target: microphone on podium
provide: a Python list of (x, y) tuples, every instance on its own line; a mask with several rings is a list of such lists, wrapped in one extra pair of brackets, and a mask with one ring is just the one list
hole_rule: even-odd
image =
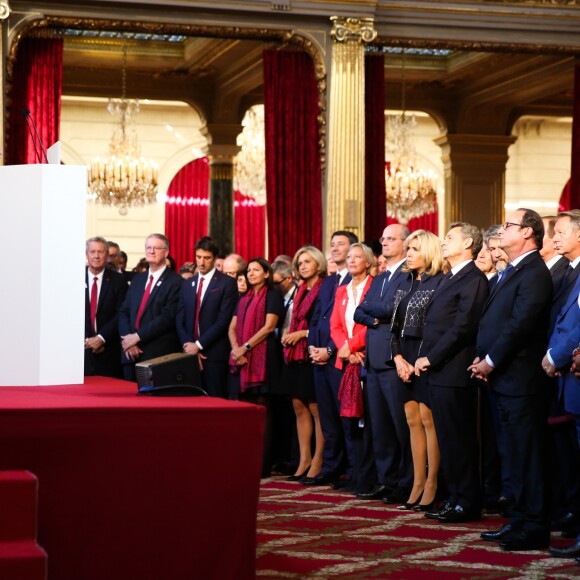
[[(22, 108), (21, 111), (26, 120), (26, 123), (30, 133), (31, 138), (35, 151), (37, 162), (41, 164), (46, 160), (46, 163), (48, 163), (48, 159), (46, 150), (43, 145), (42, 141), (33, 118), (28, 108)], [(34, 132), (36, 136), (36, 140), (32, 130), (32, 127), (34, 127)], [(44, 161), (40, 153), (41, 151), (44, 156)]]

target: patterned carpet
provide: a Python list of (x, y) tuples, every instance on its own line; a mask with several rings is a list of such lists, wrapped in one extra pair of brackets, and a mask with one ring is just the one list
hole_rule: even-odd
[[(262, 482), (257, 524), (257, 578), (273, 578), (426, 579), (557, 579), (580, 578), (580, 566), (572, 560), (552, 558), (547, 551), (517, 552), (504, 552), (494, 543), (480, 541), (481, 531), (499, 528), (505, 521), (497, 516), (486, 516), (482, 522), (468, 524), (446, 525), (429, 520), (419, 513), (398, 511), (377, 501), (358, 501), (351, 495), (327, 487), (307, 488), (279, 477), (274, 477)], [(569, 544), (572, 540), (564, 540), (554, 533), (551, 544), (560, 546)]]

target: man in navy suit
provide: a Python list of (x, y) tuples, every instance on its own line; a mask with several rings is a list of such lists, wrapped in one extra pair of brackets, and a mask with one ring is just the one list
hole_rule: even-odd
[(387, 262), (387, 271), (379, 275), (372, 283), (363, 301), (357, 308), (354, 315), (355, 321), (367, 326), (365, 365), (367, 369), (367, 381), (366, 385), (378, 485), (368, 493), (361, 493), (356, 496), (362, 500), (380, 499), (396, 503), (405, 502), (410, 492), (413, 480), (412, 460), (410, 447), (409, 432), (404, 410), (404, 401), (400, 400), (399, 394), (400, 390), (392, 387), (397, 378), (390, 347), (391, 339), (390, 322), (394, 301), (394, 290), (400, 277), (409, 275), (401, 271), (406, 255), (404, 243), (410, 232), (405, 226), (394, 224), (385, 228), (381, 237), (382, 253)]
[(552, 283), (550, 274), (538, 251), (542, 246), (544, 230), (541, 218), (534, 210), (519, 209), (507, 215), (507, 221), (499, 231), (502, 246), (511, 261), (502, 278), (492, 290), (484, 308), (479, 326), (476, 345), (476, 357), (469, 369), (475, 377), (488, 383), (495, 393), (504, 440), (505, 451), (513, 497), (509, 522), (497, 531), (483, 532), (482, 539), (499, 542), (504, 550), (529, 550), (547, 548), (549, 544), (549, 530), (545, 514), (544, 457), (545, 432), (547, 425), (547, 396), (541, 380), (541, 362), (546, 350), (547, 339), (546, 333), (552, 296)]
[(330, 336), (330, 319), (334, 305), (334, 298), (338, 285), (347, 284), (351, 279), (346, 266), (346, 260), (350, 244), (358, 242), (357, 236), (347, 231), (337, 231), (331, 236), (330, 252), (338, 270), (336, 275), (329, 276), (323, 280), (310, 325), (308, 340), (308, 348), (314, 367), (315, 391), (324, 439), (323, 465), (320, 475), (314, 478), (305, 478), (300, 482), (306, 485), (318, 485), (337, 484), (342, 471), (346, 468), (350, 470), (354, 463), (351, 441), (352, 432), (355, 427), (355, 419), (340, 418), (340, 404), (338, 400), (338, 393), (342, 372), (335, 367), (337, 348)]
[[(545, 388), (549, 391), (551, 399), (549, 425), (550, 462), (549, 467), (552, 500), (551, 504), (552, 530), (561, 530), (565, 535), (576, 535), (580, 529), (580, 451), (573, 417), (564, 410), (564, 402), (560, 396), (557, 378), (549, 374), (545, 379)], [(577, 278), (579, 268), (575, 267), (580, 261), (580, 212), (572, 210), (560, 214), (556, 217), (542, 218), (547, 229), (541, 254), (552, 275), (554, 290), (554, 296), (547, 336), (552, 336), (559, 315), (567, 300)]]
[(169, 241), (164, 235), (155, 233), (147, 237), (145, 241), (146, 259), (149, 265), (148, 271), (139, 274), (134, 277), (119, 313), (119, 330), (121, 337), (123, 350), (122, 361), (125, 380), (136, 381), (134, 363), (181, 351), (175, 325), (176, 314), (182, 278), (166, 266), (166, 258), (169, 253)]
[[(546, 355), (542, 362), (542, 366), (549, 377), (558, 376), (560, 396), (563, 400), (565, 410), (573, 414), (576, 420), (577, 437), (580, 444), (580, 378), (571, 369), (573, 361), (573, 354), (580, 344), (580, 276), (568, 297), (567, 301), (558, 316), (555, 328), (551, 336)], [(559, 548), (551, 548), (550, 553), (557, 557), (580, 557), (580, 535), (575, 543), (570, 546)], [(573, 461), (574, 457), (568, 457), (569, 461)]]
[(474, 357), (477, 332), (480, 316), (489, 293), (487, 277), (477, 267), (474, 262), (482, 246), (483, 241), (480, 229), (470, 224), (459, 222), (453, 223), (442, 244), (442, 252), (451, 269), (436, 289), (426, 309), (421, 355), (415, 363), (415, 374), (426, 373), (429, 399), (441, 454), (441, 467), (448, 493), (447, 503), (441, 510), (427, 513), (428, 517), (447, 523), (457, 523), (481, 520), (481, 500), (479, 470), (479, 448), (477, 440), (477, 409), (476, 404), (477, 386), (467, 370)]
[(196, 276), (184, 283), (181, 291), (177, 316), (177, 328), (183, 351), (189, 354), (198, 355), (201, 370), (202, 386), (210, 396), (227, 398), (228, 360), (231, 349), (228, 337), (228, 330), (238, 299), (237, 279), (218, 271), (214, 266), (219, 253), (219, 247), (213, 239), (207, 236), (200, 239), (195, 245), (195, 256), (197, 268)]
[(87, 261), (85, 303), (85, 339), (84, 374), (122, 378), (121, 357), (121, 345), (118, 328), (118, 312), (127, 291), (127, 285), (122, 275), (112, 271), (106, 267), (108, 251), (108, 243), (103, 237), (93, 237), (86, 241), (86, 255)]

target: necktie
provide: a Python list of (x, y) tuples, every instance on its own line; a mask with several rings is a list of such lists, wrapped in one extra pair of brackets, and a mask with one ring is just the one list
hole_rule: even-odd
[(149, 277), (149, 281), (145, 289), (139, 309), (137, 315), (135, 324), (135, 328), (139, 330), (140, 322), (141, 318), (147, 303), (150, 296), (153, 281), (153, 277), (151, 274)]
[(338, 273), (336, 275), (336, 286), (338, 287), (340, 285), (341, 279), (341, 275), (342, 274)]
[(574, 268), (571, 263), (567, 269), (562, 282), (562, 288), (565, 289), (571, 288), (575, 282), (577, 276)]
[(197, 340), (199, 337), (199, 313), (201, 304), (203, 284), (205, 279), (202, 276), (199, 280), (197, 293), (196, 298), (195, 316), (194, 323), (194, 340)]
[(510, 264), (509, 263), (503, 273), (501, 272), (498, 273), (498, 278), (497, 285), (498, 285), (504, 280), (506, 276), (514, 267)]
[(98, 299), (98, 289), (97, 282), (98, 278), (95, 276), (93, 279), (93, 283), (91, 288), (90, 301), (90, 322), (91, 332), (96, 336), (96, 315)]

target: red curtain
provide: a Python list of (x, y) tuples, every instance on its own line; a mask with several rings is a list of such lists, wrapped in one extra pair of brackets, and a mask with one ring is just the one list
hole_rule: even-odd
[[(20, 164), (37, 163), (37, 157), (22, 109), (28, 109), (31, 117), (34, 121), (43, 144), (46, 149), (59, 139), (62, 84), (63, 39), (24, 38), (19, 44), (12, 77), (11, 102), (9, 112), (8, 144), (6, 154), (6, 164)], [(45, 159), (38, 144), (38, 153)]]
[(574, 97), (573, 113), (572, 136), (571, 167), (571, 180), (569, 194), (568, 209), (575, 208), (580, 208), (580, 67), (578, 64), (575, 68)]
[(254, 257), (265, 256), (266, 206), (260, 206), (251, 198), (245, 196), (238, 191), (234, 191), (235, 243), (236, 252), (244, 257), (246, 261)]
[(283, 253), (291, 255), (301, 246), (309, 242), (321, 248), (322, 236), (321, 168), (319, 150), (319, 138), (317, 117), (320, 113), (313, 60), (306, 53), (265, 50), (263, 55), (264, 72), (265, 126), (268, 241), (270, 258)]
[(384, 79), (384, 55), (365, 55), (365, 203), (365, 226), (364, 239), (368, 241), (378, 240), (384, 228), (386, 209), (385, 168), (385, 134), (384, 111), (385, 100)]
[[(569, 179), (566, 184), (562, 192), (560, 197), (558, 211), (563, 212), (572, 209), (571, 196), (571, 179)], [(575, 207), (578, 208), (579, 207), (578, 203)]]
[(167, 195), (165, 219), (165, 234), (170, 240), (170, 253), (175, 260), (178, 268), (185, 262), (194, 260), (194, 247), (197, 240), (208, 233), (209, 184), (210, 176), (209, 160), (205, 157), (193, 161), (184, 166), (174, 177), (168, 189)]
[[(438, 235), (438, 212), (437, 211), (424, 215), (423, 216), (409, 220), (407, 226), (411, 232), (420, 229), (426, 230)], [(400, 223), (396, 218), (387, 217), (386, 225), (396, 224)]]

